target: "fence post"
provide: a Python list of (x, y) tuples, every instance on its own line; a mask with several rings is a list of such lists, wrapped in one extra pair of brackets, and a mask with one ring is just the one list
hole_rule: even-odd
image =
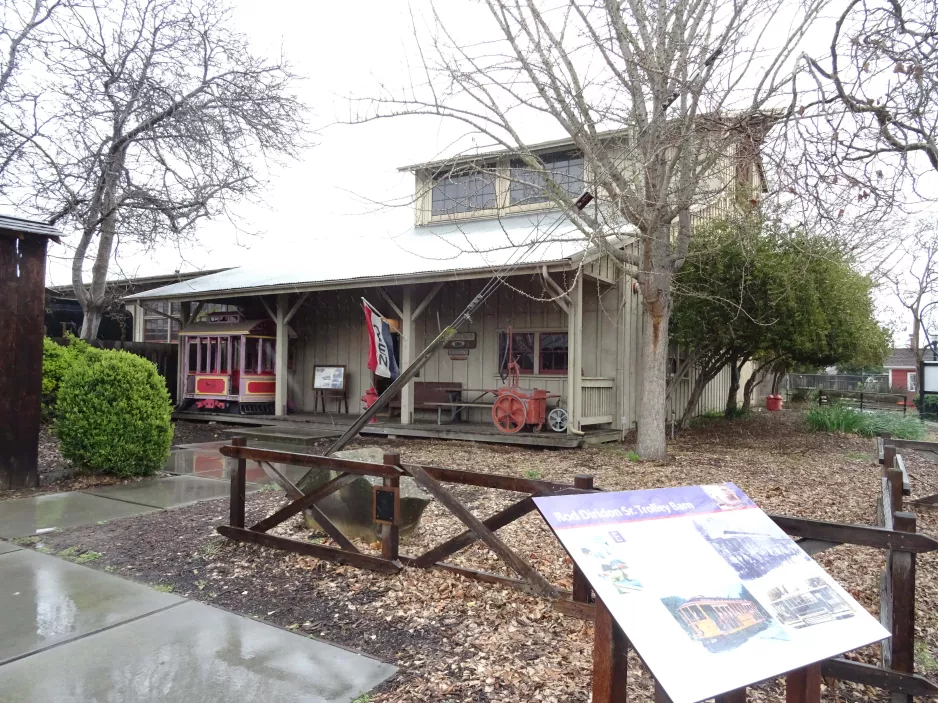
[(821, 691), (821, 663), (815, 663), (788, 673), (786, 677), (786, 703), (820, 703)]
[(628, 641), (624, 633), (600, 598), (596, 597), (596, 603), (594, 625), (592, 703), (625, 703), (627, 699), (627, 661)]
[[(245, 524), (246, 467), (246, 460), (240, 458), (235, 460), (231, 469), (230, 482), (230, 523), (232, 527), (244, 528)], [(231, 444), (236, 447), (245, 447), (247, 443), (245, 436), (233, 437)]]
[[(591, 601), (591, 587), (585, 576), (574, 562), (573, 571), (573, 590), (572, 600), (577, 602), (588, 603)], [(574, 477), (574, 487), (582, 489), (592, 489), (594, 486), (594, 477), (590, 475), (579, 474)]]
[[(382, 558), (392, 561), (397, 561), (399, 557), (399, 527), (397, 523), (392, 525), (382, 525), (383, 529), (383, 534), (381, 542)], [(400, 466), (400, 453), (396, 451), (389, 451), (384, 454), (383, 463), (390, 466)], [(400, 485), (400, 478), (396, 476), (392, 477), (384, 477), (383, 482), (384, 486), (399, 489)], [(400, 515), (394, 515), (395, 523), (400, 520)]]
[[(892, 634), (889, 648), (890, 662), (883, 662), (895, 670), (910, 674), (914, 674), (915, 612), (915, 578), (916, 566), (914, 553), (890, 550), (887, 559), (887, 578), (890, 582), (889, 597), (889, 609), (891, 613), (891, 623), (890, 630)], [(894, 514), (894, 530), (906, 532), (916, 532), (916, 518), (914, 514), (899, 511)], [(912, 703), (912, 695), (893, 692), (891, 698), (892, 703)], [(884, 660), (887, 647), (884, 647)]]

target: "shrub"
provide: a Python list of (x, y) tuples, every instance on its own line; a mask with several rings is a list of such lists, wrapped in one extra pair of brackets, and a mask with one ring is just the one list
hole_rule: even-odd
[(890, 432), (893, 437), (900, 439), (921, 439), (926, 435), (923, 423), (917, 417), (891, 412), (863, 412), (846, 405), (833, 405), (831, 406), (814, 408), (807, 413), (806, 420), (809, 428), (814, 431), (839, 432), (854, 434), (865, 437), (872, 437), (881, 432)]
[(63, 379), (67, 373), (77, 362), (94, 360), (102, 351), (73, 336), (67, 336), (67, 345), (61, 345), (46, 337), (43, 343), (43, 369), (41, 393), (42, 397), (42, 416), (45, 421), (51, 421), (54, 417), (58, 391)]
[(123, 477), (149, 474), (162, 468), (169, 454), (173, 431), (171, 420), (171, 403), (164, 381), (151, 362), (123, 351), (99, 351), (92, 363), (87, 359), (75, 364), (64, 378), (59, 389), (54, 430), (61, 441), (61, 454), (81, 467)]

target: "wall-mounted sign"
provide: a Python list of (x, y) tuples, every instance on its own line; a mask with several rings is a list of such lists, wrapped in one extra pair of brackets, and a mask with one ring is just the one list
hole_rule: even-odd
[(469, 349), (448, 349), (448, 355), (451, 360), (468, 360), (469, 356)]
[(346, 367), (343, 364), (334, 366), (314, 366), (313, 387), (316, 390), (331, 390), (344, 391), (346, 382)]
[(448, 341), (444, 344), (444, 348), (450, 350), (467, 350), (476, 348), (476, 332), (465, 332), (463, 333), (457, 333), (450, 337)]
[(700, 701), (887, 638), (890, 633), (859, 604), (735, 485), (724, 484), (665, 489), (533, 498), (539, 510), (674, 703)]
[(398, 524), (400, 517), (400, 494), (399, 487), (373, 486), (373, 513), (375, 523), (391, 525)]

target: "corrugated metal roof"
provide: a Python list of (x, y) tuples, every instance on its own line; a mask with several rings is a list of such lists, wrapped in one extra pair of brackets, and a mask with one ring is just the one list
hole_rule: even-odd
[(62, 233), (53, 226), (40, 221), (32, 220), (5, 215), (0, 214), (0, 231), (4, 230), (47, 237), (58, 241)]
[[(132, 295), (128, 299), (162, 299), (187, 298), (207, 294), (232, 296), (332, 287), (403, 283), (421, 275), (452, 273), (455, 279), (470, 272), (493, 273), (519, 261), (526, 265), (562, 262), (582, 254), (589, 246), (562, 213), (554, 211), (415, 228), (397, 237), (375, 235), (298, 243), (296, 251), (270, 254), (268, 260)], [(313, 251), (312, 256), (304, 256), (300, 251)]]

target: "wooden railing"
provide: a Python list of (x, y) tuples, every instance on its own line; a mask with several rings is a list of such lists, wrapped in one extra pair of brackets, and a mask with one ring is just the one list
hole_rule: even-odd
[(615, 378), (604, 378), (590, 377), (581, 379), (581, 388), (582, 396), (580, 425), (589, 425), (609, 423), (614, 422), (616, 404), (615, 399)]
[[(219, 448), (222, 455), (232, 459), (230, 525), (217, 527), (219, 533), (229, 538), (385, 573), (399, 572), (404, 566), (442, 569), (479, 581), (512, 587), (552, 600), (555, 609), (569, 616), (596, 621), (600, 630), (610, 624), (597, 609), (589, 582), (574, 566), (572, 593), (549, 582), (525, 558), (502, 541), (494, 532), (536, 510), (531, 497), (596, 492), (592, 476), (577, 476), (573, 484), (439, 467), (401, 463), (399, 453), (387, 452), (381, 464), (249, 447), (243, 438), (235, 438), (230, 445)], [(887, 445), (884, 460), (881, 526), (842, 524), (796, 517), (768, 515), (810, 555), (848, 543), (887, 551), (887, 568), (883, 578), (884, 624), (892, 634), (879, 666), (837, 657), (822, 661), (816, 674), (892, 691), (895, 703), (906, 703), (914, 696), (928, 697), (938, 695), (938, 686), (914, 671), (915, 554), (938, 550), (938, 540), (915, 531), (915, 517), (903, 511), (903, 471), (894, 467), (894, 448)], [(464, 525), (465, 531), (416, 556), (400, 553), (397, 525), (393, 525), (381, 536), (381, 556), (361, 552), (315, 504), (359, 476), (371, 476), (383, 479), (383, 490), (395, 490), (403, 477), (411, 477)], [(285, 490), (291, 502), (253, 525), (245, 526), (246, 463), (254, 460)], [(479, 519), (442, 485), (447, 483), (526, 494), (523, 498), (485, 519)], [(470, 569), (445, 560), (480, 540), (517, 574), (517, 578)], [(338, 546), (333, 547), (271, 534), (267, 531), (306, 510)], [(339, 475), (305, 496), (276, 466), (282, 464), (305, 467), (313, 471), (335, 471)], [(735, 692), (720, 703), (745, 701), (745, 692)], [(616, 667), (624, 668), (624, 659)]]

